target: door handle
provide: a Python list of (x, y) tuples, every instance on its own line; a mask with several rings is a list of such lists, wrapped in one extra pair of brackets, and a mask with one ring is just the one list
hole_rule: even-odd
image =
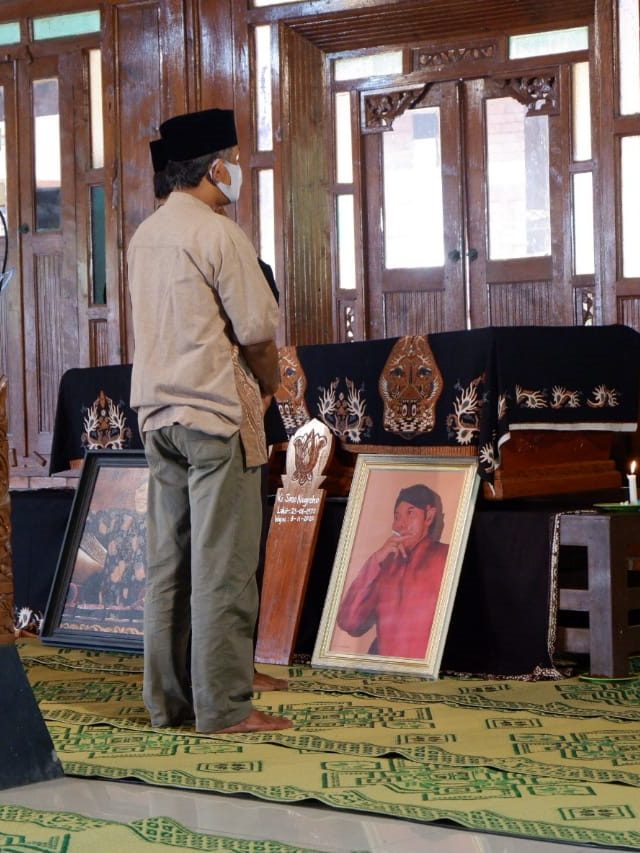
[(19, 225), (18, 229), (19, 233), (24, 234), (25, 234), (29, 233), (30, 229), (29, 225), (25, 223), (23, 223)]
[(472, 248), (467, 253), (468, 258), (471, 262), (475, 261), (478, 257), (478, 252), (476, 249)]
[(448, 257), (450, 261), (456, 262), (460, 261), (461, 257), (461, 254), (459, 250), (455, 249), (450, 251), (449, 250)]

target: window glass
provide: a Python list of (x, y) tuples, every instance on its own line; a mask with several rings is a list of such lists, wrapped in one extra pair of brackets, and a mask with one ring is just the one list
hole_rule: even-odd
[(574, 241), (574, 271), (576, 275), (587, 274), (593, 274), (595, 269), (594, 252), (593, 184), (592, 172), (585, 172), (573, 174), (573, 219)]
[(104, 167), (104, 138), (103, 115), (101, 53), (99, 49), (89, 51), (90, 116), (91, 134), (91, 148), (92, 168), (97, 169)]
[(106, 305), (106, 259), (105, 236), (105, 207), (104, 188), (100, 186), (91, 186), (90, 191), (91, 219), (91, 269), (92, 291), (92, 302), (96, 305)]
[(12, 22), (8, 22), (0, 24), (0, 44), (4, 45), (15, 44), (21, 42), (20, 24), (16, 21)]
[(99, 32), (101, 27), (100, 11), (91, 11), (34, 18), (32, 22), (32, 32), (34, 40), (40, 40), (72, 36), (90, 33)]
[(550, 254), (549, 140), (547, 116), (526, 117), (527, 107), (510, 97), (486, 100), (487, 156), (487, 183), (489, 215), (489, 258), (500, 259), (542, 256)]
[(353, 168), (351, 123), (350, 94), (346, 92), (342, 92), (335, 95), (335, 122), (336, 144), (336, 179), (338, 183), (351, 183), (353, 179)]
[(394, 120), (392, 131), (383, 133), (384, 193), (383, 205), (385, 265), (387, 269), (435, 267), (444, 265), (443, 207), (440, 136), (440, 110), (434, 106), (404, 112)]
[(637, 190), (640, 185), (640, 136), (628, 136), (621, 139), (621, 176), (622, 222), (623, 277), (640, 278), (640, 254), (638, 250), (638, 236), (640, 232), (640, 195)]
[(588, 49), (589, 44), (588, 37), (588, 26), (513, 36), (509, 37), (509, 58), (514, 59), (533, 56), (554, 54)]
[(259, 233), (260, 256), (263, 261), (271, 266), (275, 273), (275, 218), (274, 195), (274, 173), (272, 169), (260, 169), (258, 173)]
[(59, 230), (61, 226), (61, 168), (59, 103), (58, 80), (54, 78), (33, 81), (33, 87), (35, 182), (36, 229), (40, 231)]
[(365, 78), (373, 76), (402, 73), (403, 67), (403, 51), (388, 52), (351, 57), (334, 60), (334, 79), (338, 81)]
[(339, 288), (343, 289), (352, 290), (356, 288), (355, 232), (354, 197), (350, 194), (341, 194), (337, 198), (338, 236), (338, 258)]
[(257, 146), (260, 151), (272, 150), (273, 146), (272, 105), (271, 43), (271, 26), (259, 26), (254, 29), (255, 47), (255, 64), (256, 68), (255, 81), (256, 122), (257, 128)]
[(589, 68), (588, 62), (574, 64), (572, 68), (572, 109), (573, 157), (574, 161), (583, 161), (591, 159), (591, 122)]
[(620, 98), (620, 111), (622, 115), (640, 113), (640, 5), (638, 0), (618, 0), (619, 58)]

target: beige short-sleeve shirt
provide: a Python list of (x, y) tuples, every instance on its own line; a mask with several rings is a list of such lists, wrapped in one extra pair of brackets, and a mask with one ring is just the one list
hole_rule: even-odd
[[(130, 242), (127, 255), (135, 349), (132, 374), (131, 405), (137, 412), (141, 432), (177, 423), (213, 435), (230, 437), (245, 424), (262, 422), (258, 385), (237, 347), (274, 339), (278, 321), (278, 306), (257, 262), (255, 249), (239, 226), (190, 194), (177, 191), (138, 227)], [(246, 464), (263, 463), (266, 450), (263, 439), (259, 460), (251, 453)]]

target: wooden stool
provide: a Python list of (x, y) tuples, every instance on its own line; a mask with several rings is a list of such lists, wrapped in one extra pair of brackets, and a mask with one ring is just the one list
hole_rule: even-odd
[[(589, 513), (580, 514), (560, 514), (558, 577), (559, 594), (558, 608), (557, 648), (572, 652), (589, 654), (591, 675), (615, 678), (629, 676), (629, 656), (640, 651), (640, 513)], [(586, 582), (577, 589), (563, 574), (563, 546), (576, 546), (586, 549)], [(569, 612), (587, 614), (588, 627), (570, 627), (562, 624)]]

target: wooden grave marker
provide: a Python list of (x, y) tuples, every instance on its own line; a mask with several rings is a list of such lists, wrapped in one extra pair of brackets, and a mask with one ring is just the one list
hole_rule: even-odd
[(326, 495), (326, 491), (318, 487), (325, 480), (324, 472), (333, 457), (334, 439), (328, 427), (317, 419), (312, 419), (296, 431), (289, 443), (286, 456), (286, 472), (282, 477), (282, 487), (277, 490), (267, 540), (255, 659), (258, 663), (289, 664), (293, 653)]

